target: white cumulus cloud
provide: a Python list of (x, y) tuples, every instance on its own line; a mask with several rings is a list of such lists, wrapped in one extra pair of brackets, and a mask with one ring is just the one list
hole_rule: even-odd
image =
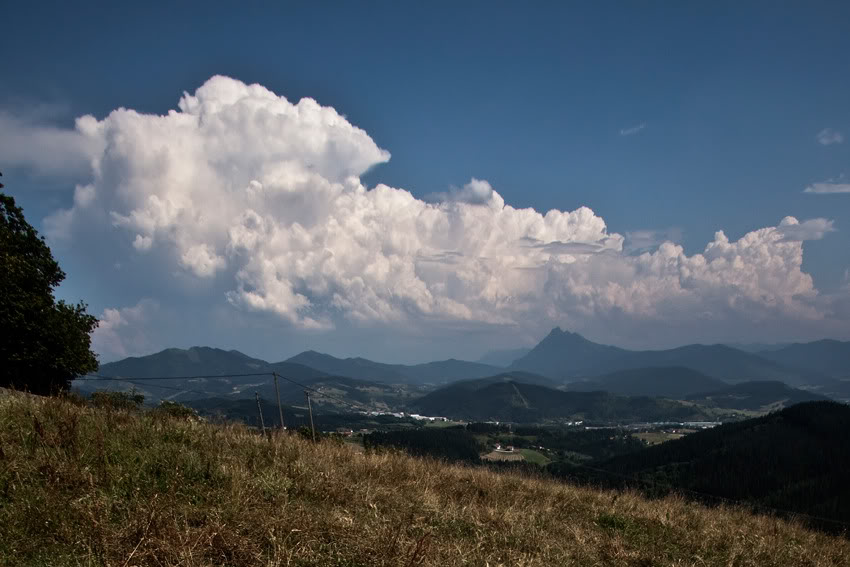
[(123, 358), (129, 356), (147, 354), (151, 351), (152, 340), (146, 335), (144, 329), (150, 318), (159, 308), (158, 302), (148, 299), (142, 299), (135, 306), (120, 308), (106, 308), (100, 316), (98, 326), (92, 334), (92, 348), (101, 356), (108, 360)]
[(473, 178), (461, 188), (452, 188), (447, 192), (439, 192), (428, 196), (427, 201), (448, 202), (456, 202), (474, 204), (487, 204), (495, 197), (499, 196), (492, 188), (489, 182)]
[(816, 138), (819, 144), (827, 146), (830, 145), (843, 143), (844, 137), (842, 133), (831, 128), (825, 128), (817, 134)]
[(809, 219), (801, 223), (795, 217), (785, 217), (776, 230), (788, 241), (821, 240), (827, 233), (835, 231), (833, 221), (822, 218)]
[[(730, 327), (741, 321), (819, 320), (830, 315), (810, 276), (802, 271), (803, 241), (820, 238), (833, 229), (831, 220), (785, 218), (776, 226), (757, 229), (731, 242), (721, 230), (700, 254), (688, 255), (662, 233), (633, 234), (631, 239), (655, 248), (637, 255), (624, 251), (624, 236), (609, 230), (604, 220), (585, 206), (572, 211), (520, 209), (509, 206), (487, 181), (477, 179), (428, 201), (415, 198), (409, 191), (380, 184), (368, 189), (359, 179), (365, 171), (388, 160), (390, 154), (333, 109), (308, 98), (294, 103), (264, 88), (217, 75), (179, 101), (178, 109), (161, 116), (120, 108), (102, 119), (79, 118), (73, 137), (83, 137), (92, 179), (77, 188), (72, 208), (55, 212), (46, 223), (51, 236), (84, 247), (86, 238), (97, 238), (151, 263), (144, 275), (153, 289), (177, 288), (189, 278), (199, 283), (190, 293), (209, 294), (209, 301), (250, 313), (268, 313), (296, 328), (325, 331), (342, 322), (363, 327), (428, 329), (453, 325), (503, 325), (526, 330), (561, 324), (574, 329), (641, 329), (717, 323)], [(113, 339), (112, 330), (131, 323), (135, 311), (107, 311), (96, 341), (112, 352), (132, 350)], [(104, 258), (104, 273), (117, 260)]]

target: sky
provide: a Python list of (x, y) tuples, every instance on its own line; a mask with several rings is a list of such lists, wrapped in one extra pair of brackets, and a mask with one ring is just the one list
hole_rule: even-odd
[(67, 275), (56, 297), (85, 302), (101, 322), (92, 343), (103, 362), (173, 347), (216, 345), (276, 362), (306, 349), (391, 362), (415, 362), (452, 357), (475, 360), (488, 350), (535, 345), (555, 325), (600, 342), (631, 348), (666, 348), (694, 342), (772, 343), (850, 336), (850, 3), (824, 2), (543, 2), (526, 5), (505, 2), (231, 3), (5, 3), (0, 9), (0, 168), (6, 188), (46, 239)]

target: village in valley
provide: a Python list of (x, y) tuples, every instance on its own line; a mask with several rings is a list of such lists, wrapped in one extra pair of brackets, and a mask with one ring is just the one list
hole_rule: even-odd
[[(443, 416), (427, 416), (414, 413), (381, 411), (360, 412), (363, 418), (383, 418), (382, 424), (372, 423), (370, 427), (357, 427), (368, 424), (358, 420), (356, 424), (323, 431), (326, 436), (339, 438), (358, 451), (363, 449), (365, 437), (377, 432), (393, 432), (396, 440), (403, 439), (406, 431), (412, 436), (422, 436), (438, 430), (445, 444), (452, 444), (452, 434), (463, 436), (471, 435), (477, 445), (479, 459), (486, 463), (525, 463), (542, 467), (554, 462), (581, 463), (602, 456), (610, 456), (684, 437), (689, 434), (718, 426), (721, 422), (669, 422), (621, 424), (593, 424), (580, 420), (565, 420), (559, 423), (531, 424), (519, 424), (496, 421), (480, 422), (457, 421)], [(438, 443), (427, 452), (432, 456), (441, 457), (442, 452)]]

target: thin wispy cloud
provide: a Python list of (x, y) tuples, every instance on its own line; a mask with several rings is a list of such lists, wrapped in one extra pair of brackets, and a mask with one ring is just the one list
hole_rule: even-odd
[(646, 127), (646, 123), (643, 122), (635, 126), (627, 128), (620, 129), (620, 136), (630, 136), (638, 133)]
[(843, 143), (844, 137), (842, 133), (831, 128), (825, 128), (819, 132), (816, 137), (817, 141), (822, 145), (826, 146)]
[(545, 242), (532, 237), (524, 237), (519, 239), (523, 247), (543, 251), (550, 254), (572, 254), (576, 255), (591, 254), (613, 249), (618, 250), (622, 248), (622, 238), (617, 238), (609, 239), (608, 241), (592, 243), (555, 241)]
[(782, 240), (788, 242), (800, 242), (810, 240), (820, 240), (827, 234), (836, 230), (834, 227), (834, 221), (823, 218), (819, 218), (809, 219), (801, 222), (792, 217), (786, 217), (777, 228), (777, 232), (782, 235)]
[[(12, 114), (4, 110), (0, 110), (0, 131), (4, 133), (0, 138), (0, 153), (6, 163), (14, 163), (37, 172), (42, 175), (69, 177), (88, 171), (90, 155), (99, 149), (91, 146), (91, 140), (78, 130), (68, 130), (37, 121), (45, 111), (36, 110), (28, 113)], [(85, 124), (78, 125), (84, 129)]]
[(679, 227), (671, 227), (663, 230), (657, 230), (645, 229), (626, 232), (625, 237), (625, 249), (629, 252), (641, 252), (656, 248), (666, 242), (676, 243), (682, 240), (683, 233), (683, 229)]
[(821, 194), (835, 194), (850, 193), (850, 184), (843, 174), (836, 178), (829, 179), (823, 182), (813, 183), (805, 188), (804, 193)]

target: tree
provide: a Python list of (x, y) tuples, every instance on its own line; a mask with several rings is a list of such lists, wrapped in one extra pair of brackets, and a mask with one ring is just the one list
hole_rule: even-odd
[(4, 337), (0, 342), (0, 385), (44, 395), (66, 391), (76, 376), (97, 370), (98, 364), (96, 356), (90, 349), (90, 334), (99, 323), (95, 317), (86, 313), (86, 304), (81, 302), (76, 305), (54, 300), (54, 289), (66, 278), (44, 240), (26, 220), (20, 207), (16, 206), (14, 198), (0, 192), (0, 324)]

